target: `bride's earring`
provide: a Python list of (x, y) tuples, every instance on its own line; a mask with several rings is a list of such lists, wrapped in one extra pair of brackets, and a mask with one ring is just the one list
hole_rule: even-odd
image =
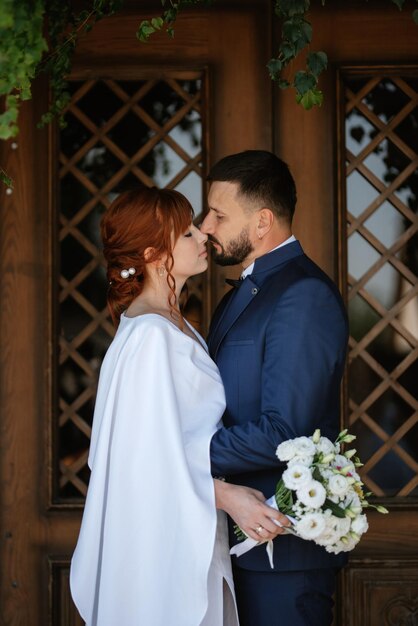
[(165, 267), (163, 266), (159, 266), (161, 267), (158, 267), (157, 271), (159, 276), (162, 277), (164, 276), (165, 272)]

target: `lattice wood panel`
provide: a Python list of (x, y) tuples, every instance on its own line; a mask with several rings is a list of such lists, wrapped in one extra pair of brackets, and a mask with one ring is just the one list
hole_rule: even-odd
[(365, 463), (362, 472), (365, 483), (377, 496), (418, 496), (418, 399), (418, 219), (417, 212), (418, 190), (418, 79), (396, 76), (351, 77), (345, 76), (345, 138), (349, 313), (350, 317), (349, 368), (349, 427), (358, 436), (357, 447)]
[[(195, 72), (178, 75), (173, 73), (158, 80), (117, 81), (110, 79), (93, 79), (82, 82), (71, 81), (72, 99), (66, 115), (67, 127), (62, 130), (60, 140), (60, 185), (59, 242), (61, 263), (59, 282), (59, 343), (60, 349), (58, 375), (59, 412), (56, 442), (56, 482), (55, 498), (58, 502), (82, 499), (86, 493), (89, 475), (87, 461), (93, 411), (100, 364), (114, 332), (106, 307), (107, 286), (99, 232), (101, 215), (118, 193), (141, 183), (178, 189), (189, 197), (198, 215), (202, 209), (202, 118), (201, 111), (203, 74)], [(188, 306), (194, 320), (201, 324), (204, 277), (198, 276), (189, 282)]]

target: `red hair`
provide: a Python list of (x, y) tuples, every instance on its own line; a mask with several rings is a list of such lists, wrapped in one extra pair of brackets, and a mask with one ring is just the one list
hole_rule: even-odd
[[(104, 256), (107, 263), (107, 276), (109, 285), (107, 301), (114, 324), (118, 325), (121, 314), (142, 291), (144, 283), (147, 279), (146, 265), (166, 255), (167, 282), (171, 293), (169, 300), (170, 310), (179, 312), (175, 291), (175, 280), (171, 273), (174, 262), (172, 255), (173, 246), (180, 235), (186, 231), (193, 218), (193, 208), (184, 196), (175, 190), (143, 187), (120, 194), (105, 212), (101, 222), (101, 232)], [(121, 270), (135, 268), (135, 273), (127, 278), (121, 277)], [(147, 248), (153, 248), (153, 255), (145, 261), (144, 253)]]

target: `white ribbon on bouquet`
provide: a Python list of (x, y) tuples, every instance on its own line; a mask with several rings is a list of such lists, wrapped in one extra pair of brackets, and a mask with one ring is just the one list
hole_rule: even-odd
[[(250, 537), (247, 538), (247, 539), (237, 544), (230, 549), (230, 554), (238, 557), (244, 554), (253, 548), (264, 543), (267, 543), (266, 550), (271, 568), (274, 569), (273, 556), (273, 552), (274, 548), (272, 540), (256, 540)], [(266, 500), (265, 504), (278, 511), (279, 510), (276, 502), (275, 495)], [(286, 534), (292, 534), (297, 536), (297, 533), (289, 527), (285, 527), (284, 532)], [(297, 521), (292, 516), (286, 514), (286, 516), (293, 524)], [(279, 521), (272, 519), (275, 524), (281, 527), (283, 527)]]

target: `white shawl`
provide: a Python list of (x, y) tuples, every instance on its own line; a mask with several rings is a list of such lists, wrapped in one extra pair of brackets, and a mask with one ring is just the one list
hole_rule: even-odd
[(216, 529), (216, 513), (213, 483), (210, 471), (209, 445), (225, 407), (224, 392), (218, 370), (202, 345), (187, 336), (168, 320), (155, 313), (132, 318), (122, 317), (117, 333), (103, 361), (95, 409), (89, 461), (92, 472), (78, 543), (72, 560), (70, 582), (73, 599), (87, 626), (197, 626), (205, 614), (207, 606), (207, 576), (213, 553)]

